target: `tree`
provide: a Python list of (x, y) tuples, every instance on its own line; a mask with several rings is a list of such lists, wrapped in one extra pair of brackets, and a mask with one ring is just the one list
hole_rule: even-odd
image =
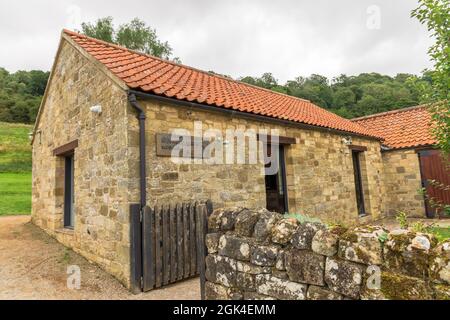
[(426, 25), (432, 36), (436, 41), (429, 49), (428, 53), (434, 64), (433, 69), (430, 73), (432, 80), (432, 85), (424, 92), (424, 100), (430, 101), (430, 108), (434, 124), (433, 133), (437, 140), (440, 148), (446, 155), (450, 155), (450, 0), (419, 0), (419, 7), (412, 11), (412, 16), (418, 19), (421, 23)]
[[(155, 30), (150, 27), (143, 21), (138, 18), (133, 19), (130, 23), (126, 23), (119, 26), (116, 31), (114, 26), (112, 17), (106, 17), (97, 20), (95, 23), (82, 23), (82, 33), (88, 36), (108, 42), (117, 44), (125, 47), (129, 49), (138, 51), (165, 59), (170, 59), (172, 54), (172, 49), (168, 43), (159, 40)], [(180, 58), (173, 58), (178, 62), (180, 62)]]
[[(436, 41), (429, 49), (428, 53), (434, 64), (433, 70), (428, 73), (431, 75), (432, 83), (423, 92), (423, 99), (430, 101), (430, 110), (433, 121), (433, 127), (432, 131), (443, 154), (444, 163), (450, 171), (450, 67), (450, 0), (419, 0), (419, 7), (412, 11), (412, 16), (418, 19), (421, 23), (426, 25), (432, 36)], [(423, 189), (422, 191), (429, 204), (437, 211), (443, 211), (450, 215), (450, 205), (438, 201), (432, 197)], [(434, 188), (446, 191), (450, 190), (450, 185), (437, 181), (429, 181)]]

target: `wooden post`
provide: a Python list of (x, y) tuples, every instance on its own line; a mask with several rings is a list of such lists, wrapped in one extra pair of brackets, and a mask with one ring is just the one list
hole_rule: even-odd
[(206, 267), (205, 260), (207, 253), (205, 238), (208, 231), (207, 226), (208, 226), (207, 221), (208, 217), (207, 208), (205, 204), (200, 204), (196, 207), (197, 217), (197, 223), (198, 227), (197, 234), (197, 255), (198, 269), (200, 276), (200, 282), (201, 300), (205, 300), (206, 296), (205, 297), (206, 271)]
[(130, 265), (131, 271), (130, 283), (131, 291), (135, 294), (142, 293), (142, 288), (141, 281), (143, 274), (142, 265), (142, 238), (141, 215), (141, 209), (140, 204), (132, 204), (130, 207)]

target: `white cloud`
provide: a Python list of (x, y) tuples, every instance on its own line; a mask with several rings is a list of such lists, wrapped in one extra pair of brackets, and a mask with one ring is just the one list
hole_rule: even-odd
[[(430, 65), (426, 52), (431, 43), (427, 30), (409, 16), (416, 3), (412, 0), (349, 0), (331, 1), (283, 0), (279, 1), (257, 0), (238, 1), (200, 0), (145, 1), (129, 0), (125, 3), (113, 1), (64, 0), (56, 1), (47, 0), (30, 1), (0, 2), (0, 65), (12, 71), (20, 69), (50, 69), (62, 28), (79, 29), (81, 21), (91, 21), (97, 18), (112, 15), (117, 25), (138, 16), (156, 29), (161, 39), (169, 41), (174, 50), (174, 55), (180, 57), (185, 64), (206, 70), (211, 70), (237, 77), (248, 75), (258, 76), (265, 72), (271, 72), (281, 81), (316, 73), (332, 77), (342, 73), (353, 74), (364, 72), (377, 72), (394, 75), (399, 72), (418, 73)], [(367, 10), (373, 4), (380, 8), (380, 29), (367, 29), (367, 20), (371, 17)]]

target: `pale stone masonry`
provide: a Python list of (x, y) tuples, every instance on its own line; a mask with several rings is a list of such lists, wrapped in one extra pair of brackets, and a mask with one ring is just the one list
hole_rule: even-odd
[(380, 227), (367, 226), (348, 229), (336, 226), (330, 226), (317, 222), (300, 223), (295, 219), (285, 219), (282, 215), (263, 209), (251, 210), (243, 208), (217, 209), (209, 218), (209, 233), (206, 238), (208, 253), (206, 260), (206, 298), (210, 300), (338, 300), (347, 299), (428, 300), (433, 299), (450, 300), (450, 240), (440, 243), (432, 235), (402, 230), (388, 231)]
[[(33, 138), (33, 176), (32, 221), (62, 243), (94, 262), (113, 275), (127, 287), (131, 286), (131, 272), (130, 205), (140, 203), (139, 125), (136, 112), (128, 101), (129, 87), (106, 67), (82, 48), (69, 36), (63, 33), (60, 46), (36, 123)], [(419, 177), (408, 173), (417, 165), (412, 156), (395, 158), (397, 153), (382, 154), (380, 139), (315, 127), (301, 127), (294, 123), (287, 125), (185, 106), (149, 98), (137, 100), (146, 115), (146, 202), (148, 206), (174, 204), (182, 201), (211, 200), (215, 208), (238, 206), (254, 208), (266, 206), (266, 184), (263, 164), (233, 164), (229, 165), (177, 164), (168, 157), (157, 156), (156, 139), (157, 134), (170, 134), (173, 129), (181, 128), (193, 132), (195, 121), (201, 121), (204, 130), (217, 128), (223, 135), (227, 129), (276, 129), (281, 136), (290, 138), (296, 142), (285, 146), (287, 200), (289, 212), (318, 217), (323, 221), (357, 225), (381, 218), (398, 209), (420, 212), (417, 208), (423, 205), (415, 190)], [(65, 160), (54, 151), (76, 141), (77, 146), (74, 150), (73, 211), (75, 218), (73, 229), (65, 228), (64, 220), (65, 204)], [(360, 156), (362, 188), (366, 216), (360, 217), (358, 213), (352, 152), (345, 140), (350, 137), (353, 145), (363, 150)], [(302, 275), (319, 286), (308, 293), (312, 296), (321, 294), (321, 284), (327, 279), (315, 278), (310, 273)], [(317, 261), (321, 269), (332, 268), (334, 262), (313, 254), (305, 258)], [(283, 264), (273, 260), (283, 253), (263, 248), (270, 263)], [(258, 279), (261, 284), (287, 280), (269, 279), (262, 275)], [(308, 295), (303, 285), (295, 285), (291, 290)], [(299, 237), (297, 247), (310, 247), (311, 243)], [(91, 112), (93, 106), (101, 106), (102, 113)], [(265, 232), (263, 223), (257, 236), (264, 237)], [(236, 262), (236, 267), (246, 269), (249, 265)], [(310, 234), (314, 231), (307, 228), (303, 233)], [(284, 245), (281, 237), (276, 243)], [(283, 293), (272, 293), (280, 298)], [(244, 250), (243, 255), (250, 255)]]
[(416, 217), (425, 217), (425, 208), (424, 197), (419, 191), (422, 187), (422, 183), (419, 158), (417, 152), (413, 149), (403, 149), (401, 150), (395, 150), (384, 152), (382, 156), (384, 167), (384, 182), (386, 189), (386, 212), (390, 215), (394, 215), (400, 211), (406, 212), (409, 216)]

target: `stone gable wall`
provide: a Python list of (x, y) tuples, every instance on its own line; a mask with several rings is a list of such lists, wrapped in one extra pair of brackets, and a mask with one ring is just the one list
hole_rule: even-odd
[(386, 212), (390, 215), (394, 215), (399, 211), (403, 211), (412, 217), (425, 217), (425, 211), (424, 196), (419, 194), (418, 190), (422, 187), (421, 182), (420, 164), (418, 154), (412, 149), (402, 150), (383, 152), (382, 156), (384, 167), (384, 177), (386, 192)]
[[(366, 226), (347, 229), (336, 226), (327, 226), (321, 223), (300, 223), (295, 219), (285, 219), (279, 214), (270, 212), (264, 209), (252, 210), (240, 208), (215, 210), (208, 220), (209, 233), (206, 238), (208, 253), (206, 260), (206, 297), (210, 300), (232, 299), (239, 300), (271, 300), (276, 299), (293, 300), (390, 299), (450, 299), (450, 240), (439, 244), (433, 236), (404, 230), (400, 230), (389, 232), (381, 227)], [(379, 271), (379, 277), (372, 274)]]
[[(71, 44), (63, 40), (62, 47), (53, 72), (53, 77), (48, 88), (48, 96), (41, 115), (33, 145), (32, 191), (32, 221), (60, 242), (94, 262), (119, 279), (124, 285), (129, 286), (130, 273), (128, 180), (127, 100), (126, 92), (120, 88), (103, 73), (88, 59), (79, 53)], [(53, 150), (77, 139), (79, 143), (74, 156), (75, 227), (73, 231), (63, 229), (64, 159), (53, 155)], [(101, 115), (94, 114), (89, 108), (95, 105), (101, 105), (103, 110)]]

